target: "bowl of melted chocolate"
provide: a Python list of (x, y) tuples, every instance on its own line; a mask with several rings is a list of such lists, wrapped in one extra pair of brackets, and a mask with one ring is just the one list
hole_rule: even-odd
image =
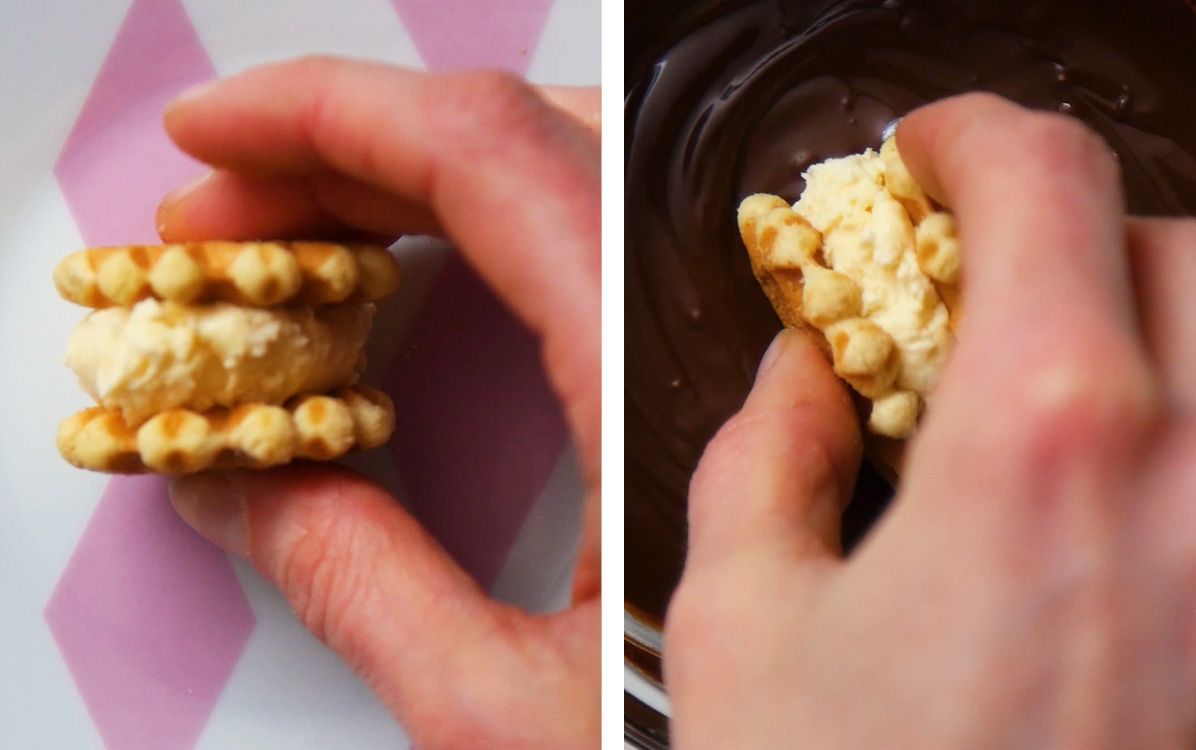
[[(659, 678), (658, 631), (685, 558), (687, 484), (705, 445), (726, 419), (741, 407), (761, 357), (780, 325), (754, 278), (736, 228), (736, 208), (743, 196), (764, 191), (795, 201), (804, 187), (802, 173), (815, 162), (879, 147), (884, 130), (908, 111), (934, 100), (974, 90), (991, 91), (1031, 107), (1073, 115), (1101, 134), (1119, 157), (1130, 212), (1148, 215), (1196, 215), (1196, 0), (711, 0), (658, 0), (628, 6), (626, 35), (626, 323), (626, 616), (628, 659), (651, 677)], [(851, 548), (883, 510), (891, 491), (875, 471), (864, 465), (844, 525), (845, 547)]]

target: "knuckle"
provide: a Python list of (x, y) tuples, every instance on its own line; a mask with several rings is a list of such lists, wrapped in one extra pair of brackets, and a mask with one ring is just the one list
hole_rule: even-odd
[(305, 107), (301, 111), (301, 125), (309, 144), (319, 152), (323, 150), (324, 140), (334, 140), (340, 136), (340, 120), (342, 109), (338, 102), (340, 94), (337, 87), (326, 84), (329, 69), (328, 61), (323, 58), (312, 57), (303, 59), (297, 62), (299, 77), (307, 83), (309, 92)]
[(845, 398), (842, 404), (829, 401), (814, 401), (804, 400), (779, 408), (749, 413), (740, 413), (727, 422), (711, 442), (714, 467), (724, 466), (732, 470), (744, 468), (746, 459), (784, 456), (801, 465), (799, 474), (822, 479), (836, 475), (835, 456), (842, 452), (842, 444), (847, 442), (840, 433), (843, 427), (853, 425), (856, 418), (853, 406)]
[(761, 464), (761, 456), (766, 452), (783, 451), (786, 430), (781, 428), (778, 413), (750, 414), (740, 412), (729, 419), (708, 443), (690, 483), (689, 508), (691, 527), (704, 528), (724, 513), (726, 498), (741, 496), (745, 472)]
[(1088, 354), (1063, 360), (1027, 373), (1020, 390), (1017, 413), (1018, 430), (1027, 438), (1021, 441), (1025, 462), (1051, 468), (1076, 461), (1121, 454), (1149, 431), (1158, 414), (1157, 394), (1148, 374), (1143, 367), (1124, 361), (1118, 363)]
[[(702, 513), (705, 505), (715, 505), (721, 512), (726, 498), (742, 496), (745, 472), (755, 472), (758, 476), (767, 475), (789, 487), (793, 492), (775, 494), (777, 498), (790, 498), (795, 494), (806, 497), (837, 486), (840, 470), (835, 458), (844, 451), (837, 430), (838, 421), (830, 417), (826, 404), (802, 402), (789, 407), (761, 412), (736, 414), (723, 425), (708, 444), (691, 481), (691, 513)], [(702, 502), (705, 497), (713, 498), (711, 503)], [(751, 498), (758, 503), (765, 501), (760, 498)], [(790, 510), (788, 502), (782, 510)], [(762, 512), (770, 509), (757, 507)]]
[(739, 468), (748, 451), (742, 433), (737, 427), (742, 419), (737, 415), (722, 426), (707, 445), (690, 480), (688, 496), (688, 515), (691, 536), (706, 526), (708, 515), (717, 515), (720, 498), (726, 497), (737, 482)]
[(471, 85), (486, 98), (499, 101), (504, 101), (508, 98), (520, 97), (531, 94), (532, 88), (524, 79), (512, 73), (500, 70), (486, 70), (467, 74), (462, 77), (463, 82)]
[(750, 444), (752, 420), (748, 419), (742, 414), (736, 414), (721, 426), (707, 445), (691, 481), (691, 489), (708, 486), (732, 468), (739, 464), (750, 450)]
[(438, 91), (434, 101), (428, 104), (435, 120), (445, 132), (462, 144), (474, 143), (482, 136), (499, 141), (536, 131), (545, 109), (543, 101), (531, 86), (515, 75), (500, 71), (485, 71), (452, 76), (446, 81), (442, 91)]
[[(815, 404), (800, 404), (793, 407), (737, 416), (725, 425), (711, 442), (694, 475), (688, 500), (690, 572), (701, 571), (703, 575), (732, 560), (769, 560), (793, 554), (795, 545), (810, 553), (821, 554), (834, 544), (826, 540), (829, 518), (838, 518), (839, 505), (849, 497), (849, 483), (855, 469), (847, 469), (847, 445), (827, 422), (827, 413)], [(728, 596), (736, 595), (735, 587), (729, 588)]]
[(1076, 171), (1103, 179), (1116, 175), (1117, 165), (1112, 153), (1100, 136), (1077, 120), (1063, 115), (1047, 113), (1036, 113), (1028, 117), (1020, 133), (1020, 141), (1027, 157), (1046, 168), (1062, 171)]
[(383, 178), (392, 170), (393, 164), (387, 152), (387, 138), (362, 138), (359, 125), (353, 118), (354, 109), (345, 98), (351, 87), (345, 86), (346, 74), (352, 72), (351, 63), (335, 56), (314, 54), (298, 58), (286, 65), (292, 66), (288, 71), (294, 79), (304, 82), (304, 95), (297, 119), (299, 131), (295, 136), (322, 162), (321, 169), (344, 158), (347, 143), (353, 145), (351, 152), (355, 155), (353, 171), (375, 180)]
[(1044, 153), (1053, 153), (1084, 140), (1087, 135), (1086, 128), (1070, 118), (1056, 114), (1035, 112), (1027, 117), (1022, 127), (1021, 138), (1028, 148)]

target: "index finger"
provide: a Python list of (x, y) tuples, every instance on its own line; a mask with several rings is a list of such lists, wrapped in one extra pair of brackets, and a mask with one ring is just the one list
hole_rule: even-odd
[(964, 254), (965, 313), (957, 346), (930, 411), (924, 441), (942, 452), (975, 449), (959, 445), (959, 434), (987, 434), (986, 454), (1022, 463), (1082, 455), (1089, 459), (1123, 447), (1135, 428), (1147, 424), (1154, 404), (1153, 385), (1138, 331), (1127, 259), (1123, 200), (1116, 160), (1100, 138), (1071, 118), (1032, 112), (994, 96), (974, 94), (933, 104), (909, 115), (898, 128), (898, 149), (915, 179), (957, 215)]
[(1033, 112), (990, 94), (972, 94), (939, 102), (915, 111), (902, 121), (897, 134), (899, 151), (914, 177), (932, 196), (952, 209), (959, 220), (967, 255), (964, 267), (969, 321), (989, 335), (1023, 322), (1064, 326), (1070, 330), (1090, 325), (1111, 326), (1120, 333), (1131, 334), (1134, 328), (1132, 297), (1124, 249), (1123, 200), (1115, 158), (1099, 137), (1075, 121), (1059, 115)]
[(493, 73), (430, 75), (379, 64), (330, 58), (310, 58), (257, 68), (183, 97), (170, 106), (164, 119), (168, 133), (185, 152), (214, 166), (252, 174), (301, 176), (335, 171), (433, 210), (444, 229), (476, 269), (524, 321), (543, 338), (550, 374), (559, 393), (565, 394), (571, 422), (584, 454), (597, 456), (600, 286), (599, 225), (600, 191), (598, 154), (591, 133), (512, 75)]

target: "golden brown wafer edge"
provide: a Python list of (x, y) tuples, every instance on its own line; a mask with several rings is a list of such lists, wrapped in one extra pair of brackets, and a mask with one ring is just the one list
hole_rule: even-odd
[(359, 385), (326, 394), (297, 396), (281, 406), (256, 403), (199, 412), (183, 408), (167, 410), (135, 426), (127, 424), (118, 411), (99, 407), (88, 408), (61, 421), (56, 442), (62, 457), (76, 467), (102, 472), (126, 474), (151, 473), (178, 475), (219, 468), (263, 469), (301, 459), (322, 461), (336, 459), (352, 450), (362, 450), (380, 446), (388, 440), (394, 429), (394, 407), (389, 397), (375, 389)]
[(397, 259), (385, 247), (317, 242), (241, 242), (209, 241), (151, 246), (122, 246), (90, 248), (69, 255), (54, 268), (53, 281), (60, 295), (69, 302), (94, 308), (128, 305), (149, 298), (186, 304), (218, 301), (254, 307), (271, 307), (284, 304), (313, 306), (374, 301), (393, 294), (399, 287), (401, 274)]

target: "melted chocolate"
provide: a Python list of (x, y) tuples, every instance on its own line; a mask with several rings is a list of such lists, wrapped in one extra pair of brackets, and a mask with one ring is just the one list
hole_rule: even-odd
[[(882, 130), (896, 118), (929, 101), (971, 90), (989, 90), (1036, 108), (1064, 111), (1095, 127), (1120, 156), (1130, 209), (1143, 214), (1196, 214), (1196, 17), (1191, 0), (1045, 0), (1037, 2), (978, 0), (727, 0), (698, 4), (661, 0), (629, 9), (626, 120), (626, 596), (630, 607), (660, 619), (684, 561), (686, 486), (706, 442), (744, 400), (762, 353), (780, 326), (753, 276), (737, 233), (734, 213), (742, 196), (767, 191), (794, 201), (803, 189), (801, 171), (816, 161), (880, 146)], [(857, 535), (883, 504), (884, 484), (865, 468), (849, 515), (849, 533)]]

